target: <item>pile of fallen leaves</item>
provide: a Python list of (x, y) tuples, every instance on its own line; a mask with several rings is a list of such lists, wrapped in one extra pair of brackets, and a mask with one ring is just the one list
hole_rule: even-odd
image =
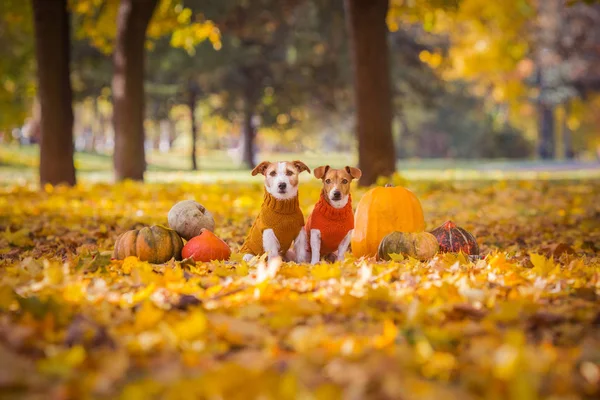
[[(472, 261), (461, 254), (442, 254), (427, 262), (397, 258), (389, 263), (347, 258), (343, 263), (304, 265), (259, 262), (255, 267), (244, 263), (237, 253), (230, 262), (195, 263), (187, 261), (153, 265), (130, 258), (118, 262), (110, 259), (115, 237), (126, 230), (150, 224), (166, 224), (167, 212), (177, 200), (196, 199), (215, 214), (218, 235), (237, 251), (263, 199), (260, 184), (193, 185), (184, 183), (160, 184), (81, 185), (75, 188), (0, 187), (0, 392), (9, 397), (72, 398), (101, 397), (110, 398), (307, 399), (362, 398), (395, 399), (543, 398), (566, 399), (600, 397), (600, 184), (591, 181), (561, 182), (536, 181), (483, 183), (417, 183), (409, 185), (422, 201), (429, 230), (450, 218), (477, 236), (484, 258)], [(318, 198), (319, 186), (310, 182), (300, 187), (301, 205), (307, 213)]]

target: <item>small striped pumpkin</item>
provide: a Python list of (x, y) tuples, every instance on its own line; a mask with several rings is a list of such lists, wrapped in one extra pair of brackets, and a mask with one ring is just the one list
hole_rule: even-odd
[(157, 264), (165, 263), (171, 259), (181, 260), (181, 255), (183, 246), (183, 242), (179, 235), (173, 230), (160, 226), (151, 226), (125, 232), (116, 239), (113, 258), (120, 260), (124, 259), (129, 256), (137, 256), (139, 260)]
[(454, 253), (462, 252), (468, 255), (479, 255), (479, 248), (476, 240), (474, 236), (463, 228), (459, 227), (452, 221), (447, 221), (439, 227), (430, 232), (437, 238), (441, 252), (456, 252)]

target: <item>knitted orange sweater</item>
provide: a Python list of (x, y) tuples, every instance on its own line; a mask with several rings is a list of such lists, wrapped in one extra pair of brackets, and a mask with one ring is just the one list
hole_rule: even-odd
[(299, 206), (298, 196), (288, 200), (278, 200), (265, 190), (264, 198), (261, 210), (242, 246), (240, 252), (246, 254), (260, 255), (264, 253), (262, 234), (265, 229), (272, 229), (280, 244), (280, 254), (285, 254), (304, 225), (304, 218)]
[(330, 205), (325, 198), (322, 191), (321, 196), (309, 218), (305, 227), (308, 239), (308, 247), (310, 250), (310, 233), (311, 229), (318, 229), (321, 233), (321, 243), (320, 254), (326, 254), (331, 253), (337, 250), (339, 245), (350, 230), (354, 228), (354, 218), (352, 210), (351, 197), (349, 194), (348, 202), (343, 208), (337, 209)]

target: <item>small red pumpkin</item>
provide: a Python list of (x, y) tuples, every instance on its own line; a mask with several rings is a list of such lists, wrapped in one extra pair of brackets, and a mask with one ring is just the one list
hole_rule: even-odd
[(209, 230), (202, 228), (199, 235), (189, 240), (183, 248), (182, 253), (183, 258), (192, 258), (196, 261), (206, 262), (216, 260), (225, 260), (229, 259), (231, 252), (230, 247), (222, 240)]
[(430, 232), (432, 234), (437, 238), (441, 252), (462, 252), (468, 255), (479, 255), (479, 248), (476, 240), (474, 236), (463, 228), (459, 227), (452, 221), (447, 221), (439, 227)]

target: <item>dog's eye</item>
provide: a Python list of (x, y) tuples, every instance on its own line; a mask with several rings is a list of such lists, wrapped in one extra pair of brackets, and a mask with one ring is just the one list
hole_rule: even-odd
[(330, 184), (331, 183), (331, 179), (326, 179), (325, 182), (326, 184)]
[(343, 184), (347, 184), (348, 182), (348, 180), (347, 179), (343, 179), (342, 182)]
[(276, 171), (271, 171), (269, 175), (273, 177), (277, 175)]
[(294, 173), (290, 170), (287, 170), (286, 173), (287, 176), (292, 176), (293, 174)]

